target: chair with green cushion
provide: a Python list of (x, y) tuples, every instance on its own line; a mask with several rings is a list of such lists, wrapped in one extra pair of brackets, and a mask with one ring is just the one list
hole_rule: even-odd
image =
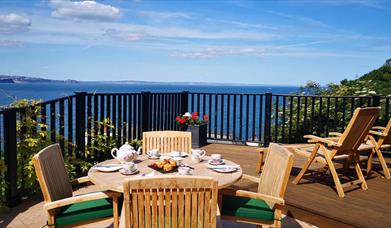
[(56, 226), (71, 225), (78, 225), (95, 222), (101, 219), (109, 217), (114, 217), (114, 227), (118, 227), (118, 201), (119, 193), (103, 191), (89, 193), (73, 196), (72, 185), (89, 182), (89, 177), (82, 177), (70, 182), (65, 166), (60, 146), (58, 144), (54, 144), (43, 149), (33, 157), (33, 161), (38, 180), (43, 194), (45, 203), (44, 208), (48, 214), (48, 225), (52, 227)]
[(231, 220), (235, 221), (260, 225), (269, 225), (274, 224), (274, 227), (281, 227), (281, 223), (282, 215), (281, 211), (282, 207), (285, 203), (283, 199), (293, 163), (293, 154), (282, 146), (275, 144), (270, 144), (264, 166), (260, 178), (255, 177), (244, 174), (242, 178), (254, 182), (258, 183), (258, 192), (254, 192), (242, 190), (224, 189), (220, 192), (219, 203), (221, 210), (221, 215), (222, 219)]

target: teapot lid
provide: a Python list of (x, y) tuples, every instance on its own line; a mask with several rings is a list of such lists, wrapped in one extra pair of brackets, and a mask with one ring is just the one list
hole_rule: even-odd
[(125, 150), (134, 150), (134, 149), (131, 145), (126, 142), (125, 144), (120, 147), (120, 150), (124, 149)]

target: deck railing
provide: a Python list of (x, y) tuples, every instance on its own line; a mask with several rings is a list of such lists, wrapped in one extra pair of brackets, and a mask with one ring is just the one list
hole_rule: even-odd
[[(47, 132), (47, 140), (51, 142), (57, 142), (62, 146), (64, 157), (73, 156), (85, 158), (89, 162), (106, 159), (110, 156), (82, 157), (86, 149), (94, 143), (94, 135), (103, 134), (116, 141), (117, 146), (133, 139), (141, 139), (143, 131), (160, 130), (176, 130), (175, 117), (188, 111), (197, 111), (201, 115), (209, 115), (207, 138), (212, 141), (221, 141), (246, 144), (251, 143), (267, 146), (270, 142), (289, 143), (302, 142), (304, 134), (314, 134), (326, 136), (333, 131), (343, 131), (350, 119), (355, 108), (370, 106), (382, 106), (382, 111), (377, 124), (384, 124), (388, 121), (390, 114), (390, 97), (370, 96), (310, 96), (273, 94), (195, 93), (186, 91), (177, 93), (153, 93), (149, 92), (133, 93), (94, 93), (78, 92), (73, 95), (44, 102), (39, 105), (39, 114), (31, 117), (38, 123), (34, 130)], [(5, 179), (5, 193), (8, 204), (13, 205), (17, 202), (25, 189), (22, 176), (24, 171), (18, 161), (18, 145), (23, 137), (25, 128), (16, 126), (26, 117), (26, 107), (0, 110), (0, 158), (6, 166)], [(109, 118), (114, 128), (103, 128), (97, 124)]]

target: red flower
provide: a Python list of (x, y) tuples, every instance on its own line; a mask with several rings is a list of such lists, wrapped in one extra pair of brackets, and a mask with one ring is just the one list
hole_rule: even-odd
[(194, 112), (193, 111), (192, 116), (198, 116), (200, 114), (198, 112)]
[(176, 119), (176, 121), (179, 121), (181, 119), (180, 116), (177, 116)]
[(185, 119), (180, 119), (179, 122), (180, 124), (184, 124), (186, 121)]
[(209, 118), (208, 115), (204, 115), (203, 117), (204, 121), (208, 121)]

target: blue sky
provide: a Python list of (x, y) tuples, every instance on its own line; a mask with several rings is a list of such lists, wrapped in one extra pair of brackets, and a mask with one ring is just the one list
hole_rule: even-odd
[(177, 1), (149, 0), (75, 1), (60, 0), (44, 1), (0, 0), (0, 74), (37, 76), (54, 79), (101, 80), (135, 80), (246, 83), (282, 85), (300, 85), (309, 80), (314, 80), (323, 84), (340, 81), (345, 78), (352, 79), (382, 65), (386, 59), (391, 58), (391, 1), (361, 0), (341, 0), (293, 1), (285, 0), (267, 1), (211, 0)]

